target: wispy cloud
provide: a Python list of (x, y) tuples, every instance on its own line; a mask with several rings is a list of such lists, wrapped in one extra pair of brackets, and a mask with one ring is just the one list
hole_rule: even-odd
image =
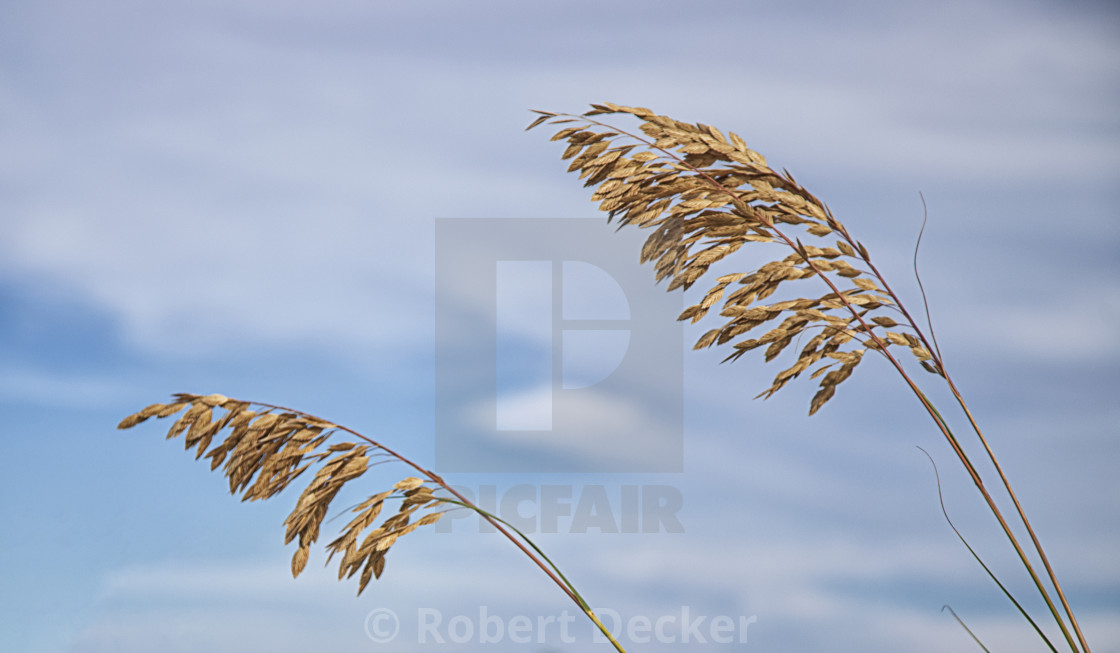
[[(108, 324), (90, 348), (131, 357), (129, 369), (74, 347), (65, 354), (81, 365), (59, 371), (60, 351), (21, 326), (6, 333), (0, 399), (30, 421), (63, 397), (83, 407), (116, 403), (140, 391), (123, 374), (196, 379), (199, 365), (226, 379), (239, 352), (253, 352), (251, 373), (297, 393), (314, 384), (325, 396), (373, 394), (332, 380), (331, 355), (375, 366), (386, 380), (363, 416), (392, 433), (406, 421), (416, 445), (427, 447), (434, 301), (452, 308), (463, 344), (494, 341), (494, 316), (471, 278), (436, 279), (435, 217), (595, 217), (595, 209), (541, 133), (522, 134), (530, 108), (579, 111), (589, 102), (610, 99), (733, 130), (828, 201), (884, 262), (906, 272), (920, 208), (915, 189), (927, 189), (933, 219), (922, 261), (939, 332), (986, 401), (981, 407), (1049, 531), (1072, 583), (1085, 590), (1086, 629), (1104, 651), (1120, 639), (1110, 615), (1120, 574), (1106, 554), (1118, 531), (1118, 505), (1106, 491), (1115, 459), (1113, 409), (1099, 402), (1117, 358), (1114, 182), (1120, 165), (1115, 8), (1004, 2), (757, 5), (711, 0), (682, 11), (670, 3), (369, 3), (233, 2), (139, 4), (115, 0), (88, 6), (40, 2), (2, 12), (0, 84), (0, 280), (33, 299), (48, 285), (74, 301), (71, 318), (50, 323), (76, 342), (91, 309)], [(546, 538), (549, 545), (604, 603), (654, 612), (687, 601), (760, 617), (752, 645), (760, 650), (948, 650), (971, 645), (941, 608), (941, 589), (968, 597), (978, 576), (940, 523), (926, 464), (910, 446), (935, 437), (907, 423), (914, 405), (874, 378), (854, 378), (826, 414), (852, 426), (841, 432), (804, 419), (806, 386), (764, 404), (750, 401), (776, 371), (748, 362), (719, 369), (716, 354), (698, 353), (686, 373), (685, 535), (642, 538)], [(164, 541), (168, 557), (143, 567), (91, 566), (79, 588), (101, 583), (90, 621), (70, 650), (83, 652), (173, 650), (344, 650), (369, 646), (361, 625), (369, 605), (439, 605), (451, 610), (554, 611), (546, 581), (530, 585), (502, 541), (418, 537), (414, 553), (397, 551), (372, 603), (357, 602), (329, 571), (291, 582), (285, 564), (195, 561), (182, 542)], [(646, 395), (589, 394), (578, 407), (579, 437), (541, 444), (541, 455), (631, 458), (644, 453), (630, 441), (600, 437), (617, 430), (669, 438), (655, 414), (663, 380), (648, 357), (633, 385)], [(980, 600), (968, 623), (1005, 648), (1025, 647), (1022, 625), (1005, 616), (1000, 597)], [(21, 439), (21, 453), (55, 461), (55, 482), (80, 477), (54, 441)], [(604, 228), (603, 239), (588, 243), (636, 261), (643, 234)], [(5, 521), (50, 530), (58, 510), (3, 505)], [(83, 487), (58, 486), (70, 509), (99, 515)], [(4, 545), (12, 558), (37, 560), (33, 546), (15, 537)], [(518, 405), (539, 411), (544, 395), (529, 383)], [(915, 516), (904, 513), (915, 495), (929, 501)], [(946, 492), (963, 503), (967, 488), (949, 482)], [(201, 531), (217, 528), (206, 510), (198, 510)], [(111, 509), (129, 519), (127, 496)], [(484, 233), (461, 247), (487, 248)], [(881, 374), (871, 361), (857, 375)], [(151, 460), (128, 461), (148, 474)]]
[(77, 373), (73, 374), (51, 373), (39, 369), (29, 368), (8, 367), (0, 371), (0, 400), (13, 403), (22, 402), (43, 406), (56, 406), (61, 405), (83, 407), (91, 407), (119, 401), (135, 394), (136, 386), (123, 382), (115, 376), (100, 376)]

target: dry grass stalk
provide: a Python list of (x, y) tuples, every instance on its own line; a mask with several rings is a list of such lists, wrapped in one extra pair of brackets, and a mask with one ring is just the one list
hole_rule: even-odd
[[(641, 252), (641, 262), (652, 262), (657, 280), (668, 280), (668, 290), (690, 287), (708, 273), (710, 267), (751, 243), (752, 249), (776, 245), (783, 254), (749, 271), (715, 277), (702, 299), (678, 317), (696, 323), (717, 308), (721, 324), (701, 335), (695, 347), (729, 346), (733, 350), (725, 360), (735, 360), (753, 350), (763, 348), (765, 361), (775, 360), (796, 341), (805, 341), (791, 362), (759, 396), (767, 398), (804, 373), (821, 381), (809, 409), (810, 416), (820, 410), (870, 351), (882, 356), (897, 370), (931, 417), (972, 479), (1034, 583), (1071, 650), (1090, 650), (1038, 539), (999, 464), (963, 398), (946, 371), (932, 334), (928, 338), (876, 267), (868, 251), (819, 199), (795, 181), (788, 172), (775, 170), (737, 134), (658, 115), (649, 109), (603, 103), (580, 115), (540, 111), (527, 130), (546, 123), (558, 128), (551, 139), (568, 143), (562, 157), (593, 192), (592, 198), (613, 222), (651, 230)], [(948, 425), (895, 354), (901, 348), (926, 371), (944, 379), (977, 436), (1013, 504), (1066, 615), (1062, 616), (1031, 560), (994, 501), (978, 471)], [(638, 119), (640, 134), (601, 121), (603, 114)], [(799, 298), (761, 303), (778, 291), (792, 288), (803, 291)], [(1000, 583), (1005, 593), (1048, 645), (1053, 646), (1035, 622)]]
[[(438, 521), (447, 510), (462, 508), (473, 510), (511, 541), (567, 594), (620, 652), (623, 648), (551, 560), (522, 532), (468, 500), (437, 475), (387, 447), (348, 428), (296, 410), (268, 404), (231, 399), (219, 394), (203, 395), (179, 393), (170, 404), (154, 403), (120, 421), (118, 429), (129, 429), (153, 417), (162, 419), (182, 413), (168, 430), (168, 440), (183, 435), (186, 449), (195, 451), (196, 459), (209, 458), (212, 471), (221, 467), (233, 496), (240, 494), (243, 501), (263, 500), (276, 496), (313, 467), (318, 467), (285, 521), (285, 544), (298, 541), (291, 563), (293, 578), (304, 570), (333, 500), (347, 483), (362, 477), (369, 470), (371, 458), (392, 459), (412, 467), (422, 477), (410, 476), (367, 498), (350, 511), (356, 515), (327, 546), (328, 562), (340, 554), (338, 579), (358, 577), (358, 594), (383, 573), (387, 552), (405, 535)], [(374, 527), (388, 501), (400, 502), (396, 512)], [(214, 444), (215, 438), (224, 434), (225, 438)], [(349, 435), (355, 439), (337, 441)]]

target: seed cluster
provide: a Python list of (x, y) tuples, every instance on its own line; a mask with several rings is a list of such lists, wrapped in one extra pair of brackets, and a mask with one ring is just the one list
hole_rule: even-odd
[[(122, 420), (117, 428), (128, 429), (152, 417), (165, 418), (183, 412), (168, 431), (168, 440), (184, 434), (186, 449), (196, 451), (196, 458), (210, 458), (211, 471), (221, 467), (229, 482), (230, 493), (247, 501), (266, 499), (280, 493), (312, 466), (318, 468), (286, 520), (285, 544), (299, 540), (291, 565), (293, 576), (298, 576), (306, 566), (311, 545), (317, 540), (331, 503), (345, 484), (366, 474), (372, 457), (402, 458), (369, 439), (365, 444), (349, 441), (326, 444), (342, 430), (337, 425), (308, 414), (228, 398), (220, 394), (198, 395), (180, 393), (169, 404), (155, 403)], [(351, 510), (358, 514), (326, 548), (330, 559), (340, 553), (339, 579), (359, 573), (359, 595), (371, 579), (383, 574), (386, 552), (402, 536), (422, 526), (435, 523), (443, 516), (444, 499), (433, 494), (434, 479), (407, 478), (372, 496)], [(376, 521), (386, 501), (400, 499), (398, 512), (364, 534)], [(211, 448), (215, 437), (225, 433), (225, 438)], [(413, 522), (415, 513), (428, 511)]]
[[(735, 350), (724, 360), (735, 360), (751, 350), (765, 346), (765, 360), (770, 362), (804, 334), (807, 338), (793, 364), (777, 374), (770, 388), (758, 396), (770, 397), (792, 379), (812, 369), (811, 378), (823, 377), (809, 409), (812, 415), (834, 395), (836, 387), (849, 377), (868, 350), (882, 351), (893, 345), (906, 346), (927, 371), (941, 375), (939, 364), (908, 318), (901, 325), (888, 314), (897, 312), (898, 300), (871, 264), (869, 252), (822, 203), (785, 171), (777, 172), (738, 135), (701, 124), (689, 124), (639, 108), (604, 103), (579, 116), (540, 111), (528, 130), (545, 123), (560, 126), (551, 139), (569, 143), (561, 158), (571, 160), (568, 168), (595, 189), (592, 198), (612, 221), (652, 230), (641, 251), (641, 262), (653, 262), (657, 281), (668, 279), (668, 290), (690, 287), (715, 264), (749, 243), (778, 244), (793, 253), (763, 264), (751, 272), (720, 275), (698, 304), (688, 307), (678, 318), (698, 323), (717, 304), (724, 323), (700, 336), (696, 349), (728, 344)], [(829, 293), (760, 304), (787, 283), (810, 278), (824, 280)], [(640, 120), (640, 133), (630, 133), (602, 122), (597, 116), (608, 114), (631, 116)], [(779, 318), (783, 320), (755, 338), (742, 337)], [(825, 241), (819, 246), (802, 243), (808, 237)]]

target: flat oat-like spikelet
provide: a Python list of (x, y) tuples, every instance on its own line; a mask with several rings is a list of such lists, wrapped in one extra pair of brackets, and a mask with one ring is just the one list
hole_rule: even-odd
[[(604, 103), (579, 116), (539, 111), (529, 130), (545, 122), (560, 127), (551, 139), (569, 143), (561, 156), (588, 186), (596, 187), (592, 197), (613, 221), (652, 230), (641, 252), (641, 262), (653, 262), (657, 281), (668, 279), (668, 290), (688, 288), (705, 276), (710, 267), (749, 243), (781, 246), (787, 253), (750, 271), (716, 277), (700, 302), (686, 309), (678, 318), (698, 322), (715, 308), (723, 324), (701, 335), (695, 348), (729, 345), (733, 350), (725, 360), (734, 360), (755, 349), (763, 348), (766, 362), (775, 359), (797, 340), (800, 347), (791, 365), (777, 374), (771, 386), (758, 396), (769, 397), (804, 372), (821, 381), (809, 408), (812, 415), (832, 397), (837, 386), (849, 377), (869, 349), (891, 357), (888, 347), (906, 346), (928, 372), (943, 374), (931, 348), (872, 263), (868, 251), (822, 203), (785, 172), (774, 170), (734, 132), (725, 134), (708, 125), (684, 123), (646, 109)], [(617, 113), (640, 120), (640, 134), (603, 123), (597, 116)], [(764, 300), (794, 283), (802, 297), (763, 304)]]

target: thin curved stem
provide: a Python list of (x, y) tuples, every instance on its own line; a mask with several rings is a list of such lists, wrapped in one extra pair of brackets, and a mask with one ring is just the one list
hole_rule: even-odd
[(985, 653), (990, 653), (987, 648), (955, 612), (952, 607), (947, 604), (942, 607), (942, 612), (944, 612), (947, 608), (951, 614), (958, 623), (972, 638)]
[(929, 306), (928, 297), (924, 287), (919, 270), (918, 261), (918, 255), (928, 219), (928, 208), (923, 194), (919, 193), (923, 208), (923, 218), (921, 227), (915, 244), (913, 260), (914, 274), (922, 300), (927, 323), (933, 346), (932, 353), (936, 354), (940, 369), (944, 372), (943, 360), (933, 325), (931, 312)]
[(495, 520), (507, 526), (519, 536), (550, 565), (557, 575), (561, 578), (578, 600), (581, 609), (588, 618), (599, 628), (602, 633), (620, 653), (626, 653), (623, 647), (601, 621), (590, 606), (578, 592), (574, 586), (544, 552), (527, 536), (519, 529), (508, 522), (477, 506), (442, 497), (433, 497), (442, 502), (460, 506), (474, 511), (490, 520)]
[[(929, 459), (935, 473), (935, 478), (940, 506), (946, 521), (965, 547), (1004, 594), (1027, 620), (1052, 651), (1057, 653), (1056, 649), (1037, 624), (985, 563), (967, 541), (949, 517), (942, 492), (938, 468), (931, 455), (921, 447), (917, 447)], [(949, 608), (953, 615), (985, 651), (988, 651), (979, 640), (957, 616), (953, 609)]]

